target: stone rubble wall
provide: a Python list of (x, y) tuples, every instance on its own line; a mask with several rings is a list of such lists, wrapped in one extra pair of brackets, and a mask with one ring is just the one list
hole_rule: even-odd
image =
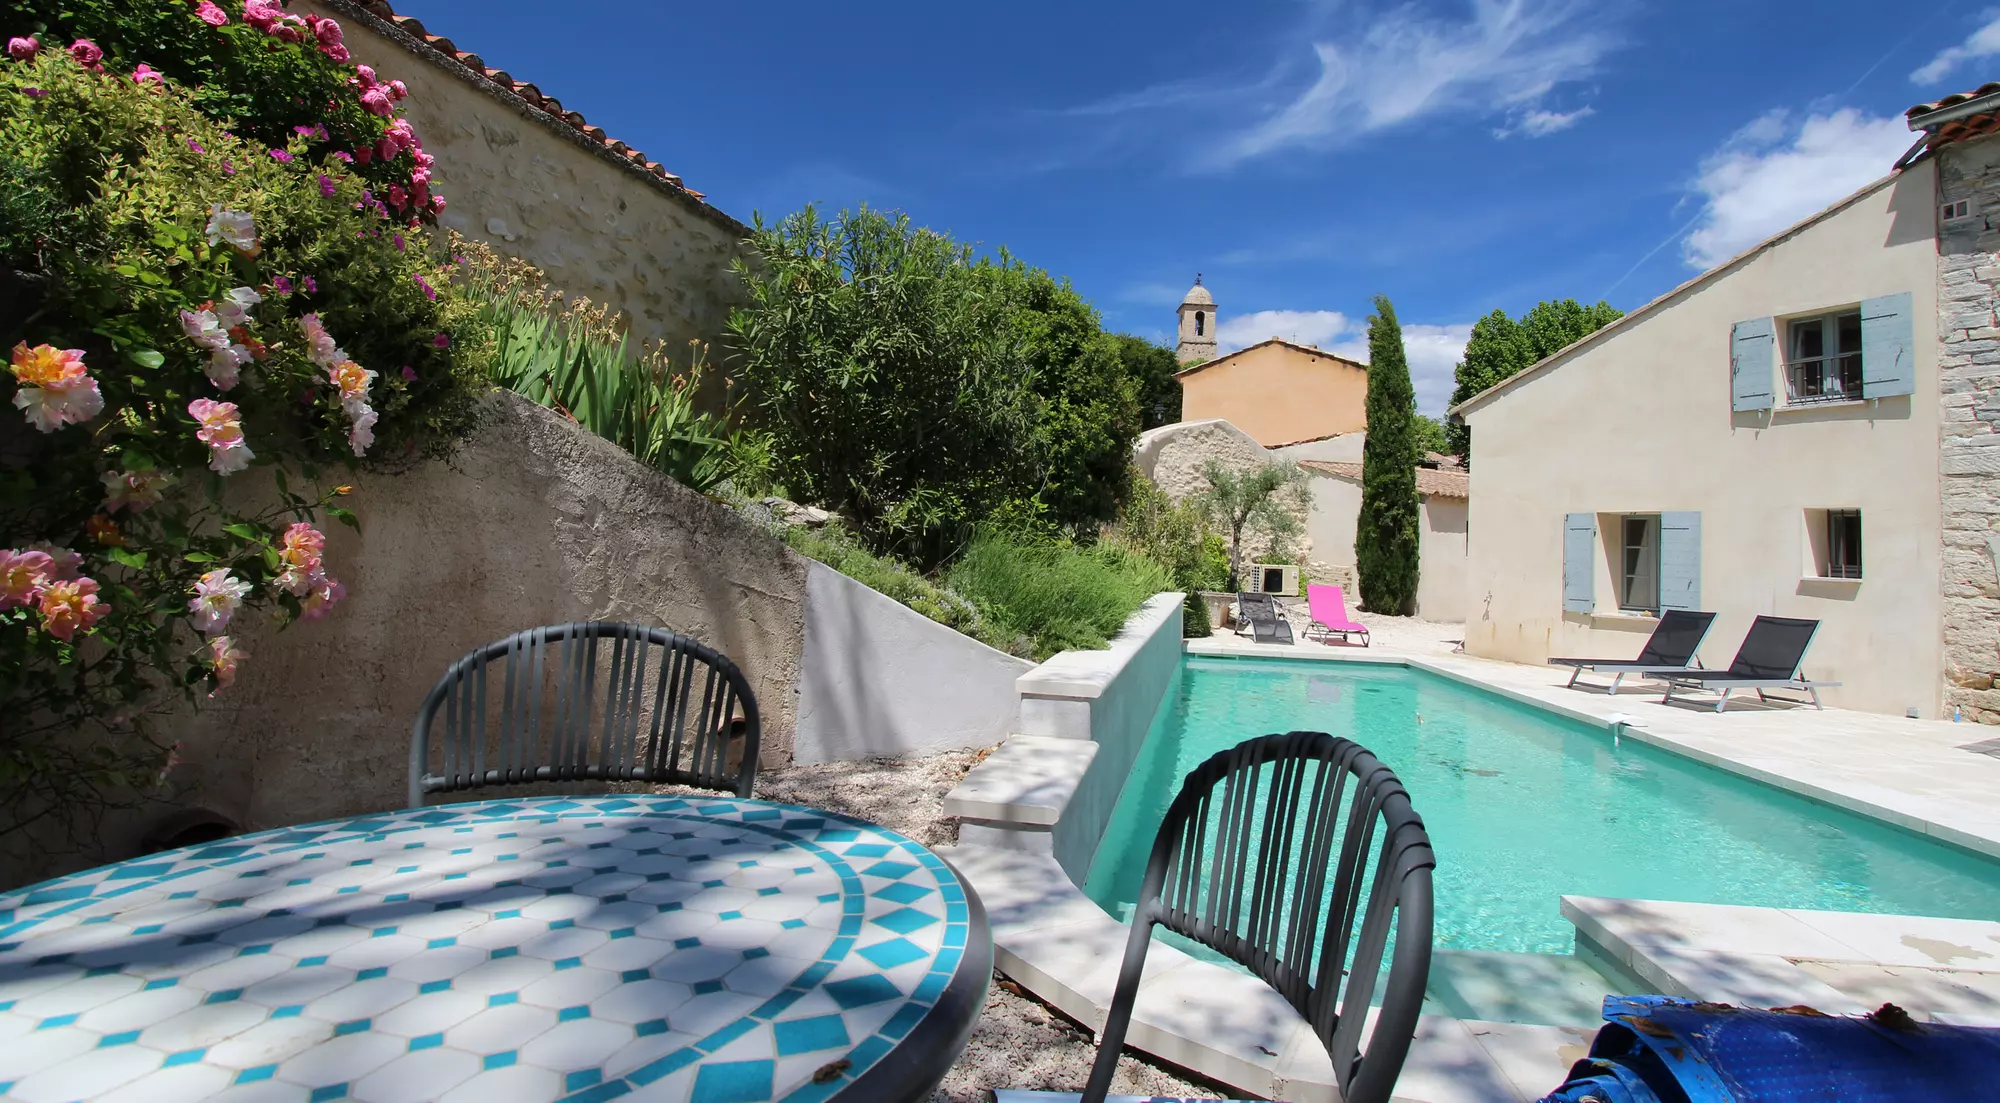
[[(1137, 468), (1171, 499), (1178, 502), (1206, 491), (1210, 487), (1202, 472), (1210, 461), (1217, 461), (1228, 471), (1249, 471), (1274, 462), (1288, 462), (1285, 457), (1258, 444), (1253, 438), (1224, 419), (1209, 419), (1162, 426), (1143, 433), (1134, 444), (1133, 461)], [(1319, 579), (1318, 568), (1326, 566), (1310, 560), (1312, 549), (1308, 526), (1310, 503), (1298, 511), (1300, 534), (1293, 542), (1292, 556), (1285, 561), (1304, 563), (1311, 577)], [(1252, 524), (1244, 534), (1244, 565), (1256, 562), (1271, 549), (1270, 534)]]
[(2000, 725), (2000, 639), (1995, 638), (2000, 619), (2000, 439), (2000, 319), (1995, 319), (2000, 300), (2000, 142), (1990, 138), (1945, 147), (1939, 165), (1939, 204), (1971, 199), (1972, 216), (1939, 225), (1938, 315), (1941, 416), (1940, 467), (1941, 478), (1945, 696), (1947, 709), (1959, 709), (1964, 719)]

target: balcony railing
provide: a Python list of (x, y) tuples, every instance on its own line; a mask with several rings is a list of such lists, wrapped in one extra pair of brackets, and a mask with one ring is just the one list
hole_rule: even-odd
[(1862, 399), (1862, 355), (1857, 352), (1845, 354), (1792, 360), (1786, 366), (1788, 404), (1801, 405)]

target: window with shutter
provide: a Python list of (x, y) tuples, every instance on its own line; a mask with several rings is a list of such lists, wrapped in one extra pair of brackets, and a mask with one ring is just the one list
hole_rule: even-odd
[(1732, 409), (1736, 411), (1765, 410), (1773, 406), (1773, 374), (1775, 338), (1774, 319), (1767, 317), (1737, 322), (1732, 328), (1731, 349), (1731, 381)]

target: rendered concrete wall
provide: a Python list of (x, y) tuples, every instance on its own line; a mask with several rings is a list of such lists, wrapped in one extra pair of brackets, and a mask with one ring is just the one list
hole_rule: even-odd
[(1366, 429), (1366, 371), (1362, 367), (1325, 352), (1283, 342), (1271, 342), (1250, 347), (1178, 375), (1183, 391), (1182, 414), (1187, 421), (1223, 419), (1237, 426), (1263, 446), (1271, 447)]
[[(1565, 614), (1561, 595), (1565, 513), (1701, 512), (1700, 607), (1719, 613), (1700, 656), (1707, 666), (1726, 665), (1757, 613), (1812, 618), (1823, 622), (1803, 665), (1808, 676), (1844, 682), (1825, 696), (1830, 704), (1878, 712), (1937, 716), (1941, 697), (1940, 525), (1938, 333), (1934, 325), (1938, 272), (1934, 164), (1925, 160), (1804, 228), (1639, 312), (1574, 353), (1516, 378), (1517, 382), (1464, 412), (1479, 447), (1471, 475), (1468, 652), (1538, 665), (1551, 655), (1636, 654), (1651, 621), (1617, 614), (1608, 563), (1599, 555), (1596, 611)], [(1737, 320), (1816, 313), (1903, 291), (1913, 295), (1915, 393), (1866, 403), (1734, 413), (1731, 407), (1731, 330)], [(1862, 511), (1864, 580), (1823, 583), (1806, 576), (1805, 510), (1854, 507)]]
[[(483, 427), (451, 459), (399, 475), (361, 473), (348, 500), (361, 521), (361, 533), (329, 525), (326, 560), (349, 594), (327, 619), (272, 632), (250, 623), (238, 635), (250, 655), (235, 685), (176, 723), (184, 759), (171, 776), (175, 803), (213, 807), (250, 829), (403, 806), (411, 725), (420, 701), (449, 664), (474, 647), (536, 625), (595, 619), (634, 621), (678, 630), (718, 648), (742, 666), (760, 705), (766, 764), (790, 761), (807, 607), (807, 563), (759, 527), (630, 458), (619, 448), (516, 396), (500, 392), (488, 400)], [(128, 851), (144, 823), (132, 823), (105, 838), (114, 857)]]
[[(711, 341), (721, 335), (730, 306), (741, 301), (741, 285), (728, 269), (748, 231), (741, 223), (545, 115), (516, 95), (346, 0), (299, 0), (290, 10), (333, 17), (341, 22), (353, 60), (373, 66), (384, 80), (402, 79), (411, 91), (404, 111), (427, 151), (437, 158), (434, 187), (448, 198), (441, 224), (541, 267), (554, 286), (625, 313), (635, 340), (663, 339), (681, 357), (688, 339)], [(561, 88), (542, 89), (559, 97)]]
[(1354, 431), (1327, 438), (1278, 447), (1270, 450), (1273, 455), (1294, 462), (1309, 460), (1358, 463), (1363, 461), (1366, 436), (1365, 431)]
[(1104, 650), (1063, 652), (1020, 678), (1022, 734), (1094, 740), (1099, 749), (1052, 831), (1053, 854), (1074, 882), (1082, 884), (1113, 809), (1158, 710), (1175, 683), (1180, 666), (1182, 593), (1163, 593), (1148, 600)]
[(1420, 571), (1416, 615), (1427, 620), (1447, 622), (1463, 622), (1468, 614), (1466, 591), (1468, 567), (1467, 538), (1469, 504), (1468, 500), (1432, 495), (1424, 497), (1421, 504)]
[(1016, 680), (1035, 667), (1031, 662), (1001, 652), (938, 623), (818, 562), (807, 564), (807, 601), (794, 760), (806, 763), (840, 761), (953, 748), (986, 747), (1000, 743), (1012, 731), (1018, 711)]

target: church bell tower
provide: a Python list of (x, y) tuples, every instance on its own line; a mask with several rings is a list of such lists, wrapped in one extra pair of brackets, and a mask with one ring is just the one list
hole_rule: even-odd
[(1194, 286), (1186, 294), (1178, 310), (1178, 341), (1176, 349), (1177, 359), (1183, 364), (1199, 363), (1214, 359), (1217, 353), (1217, 312), (1215, 300), (1207, 289), (1203, 287), (1198, 273)]

